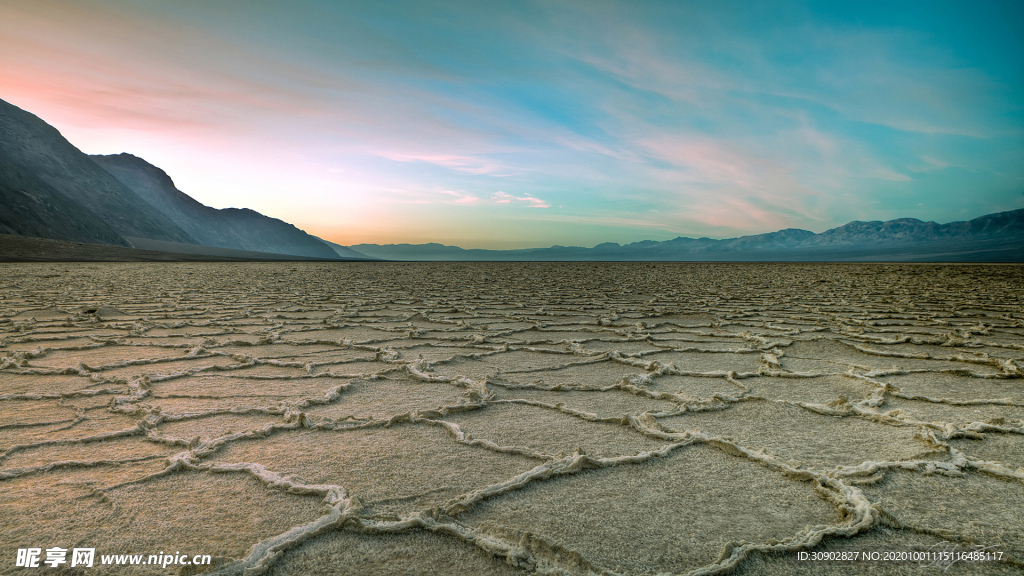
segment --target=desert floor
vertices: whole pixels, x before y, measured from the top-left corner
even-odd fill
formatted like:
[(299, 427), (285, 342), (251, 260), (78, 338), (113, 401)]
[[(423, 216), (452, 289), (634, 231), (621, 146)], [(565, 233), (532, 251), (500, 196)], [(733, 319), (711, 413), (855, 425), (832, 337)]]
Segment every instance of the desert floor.
[[(1024, 557), (1024, 265), (562, 263), (48, 263), (0, 265), (0, 574), (125, 574), (218, 573), (317, 574), (1020, 574)], [(95, 567), (17, 568), (17, 550), (94, 547)], [(101, 554), (211, 554), (212, 566), (99, 566)], [(981, 562), (964, 557), (984, 548)]]

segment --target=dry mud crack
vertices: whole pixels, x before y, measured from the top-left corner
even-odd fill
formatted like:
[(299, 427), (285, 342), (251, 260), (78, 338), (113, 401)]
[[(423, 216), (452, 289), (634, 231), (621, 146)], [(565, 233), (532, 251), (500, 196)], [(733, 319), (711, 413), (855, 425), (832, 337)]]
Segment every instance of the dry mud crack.
[[(905, 574), (1018, 574), (1024, 567), (1024, 270), (1021, 266), (927, 265), (439, 263), (166, 264), (1, 264), (0, 272), (0, 574), (25, 572), (14, 564), (18, 548), (94, 547), (98, 554), (209, 553), (212, 567), (100, 566), (71, 573), (92, 574), (517, 574)], [(995, 560), (933, 565), (911, 560), (801, 561), (800, 553), (966, 551), (980, 547), (1000, 554)]]

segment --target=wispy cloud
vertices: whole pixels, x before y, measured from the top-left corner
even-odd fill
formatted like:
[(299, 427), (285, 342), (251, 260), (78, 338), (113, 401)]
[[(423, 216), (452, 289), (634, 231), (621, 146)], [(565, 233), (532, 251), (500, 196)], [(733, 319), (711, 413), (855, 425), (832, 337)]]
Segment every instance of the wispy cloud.
[(429, 153), (406, 153), (383, 151), (376, 154), (380, 156), (398, 162), (422, 162), (444, 167), (463, 173), (475, 175), (507, 175), (509, 170), (487, 157)]
[(491, 198), (494, 203), (501, 204), (522, 203), (531, 208), (548, 208), (551, 206), (548, 202), (530, 195), (518, 196), (511, 195), (501, 191), (499, 191), (492, 194)]
[(479, 197), (471, 194), (449, 190), (442, 190), (441, 193), (452, 197), (455, 199), (451, 202), (459, 205), (473, 205), (477, 204), (481, 201)]
[(438, 186), (407, 186), (385, 185), (370, 183), (363, 186), (365, 193), (373, 193), (379, 202), (404, 205), (445, 205), (468, 206), (478, 205), (483, 201), (479, 195), (462, 190), (451, 189)]

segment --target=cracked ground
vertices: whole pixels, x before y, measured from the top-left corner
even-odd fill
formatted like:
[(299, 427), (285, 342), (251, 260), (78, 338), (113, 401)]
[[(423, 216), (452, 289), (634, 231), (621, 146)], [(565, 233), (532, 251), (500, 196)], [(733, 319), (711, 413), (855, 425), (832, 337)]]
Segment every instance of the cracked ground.
[[(98, 554), (176, 552), (211, 555), (217, 574), (908, 574), (1020, 574), (1024, 557), (1024, 266), (1004, 265), (565, 263), (119, 264), (0, 264), (0, 573), (24, 573), (13, 561), (19, 547), (95, 547)], [(991, 561), (921, 567), (917, 561), (799, 561), (798, 552), (900, 552), (978, 548), (1001, 553)], [(82, 574), (169, 574), (176, 568), (107, 566), (78, 571)]]

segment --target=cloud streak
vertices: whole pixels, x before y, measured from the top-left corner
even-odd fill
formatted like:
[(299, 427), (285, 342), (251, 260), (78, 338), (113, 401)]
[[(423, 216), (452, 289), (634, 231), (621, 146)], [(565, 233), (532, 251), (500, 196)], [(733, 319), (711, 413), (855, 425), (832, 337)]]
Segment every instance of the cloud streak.
[(518, 196), (511, 195), (501, 191), (497, 191), (491, 197), (492, 201), (497, 204), (524, 204), (530, 208), (548, 208), (551, 206), (548, 202), (530, 195)]
[(398, 162), (423, 162), (451, 169), (458, 172), (474, 175), (497, 175), (506, 174), (510, 171), (490, 158), (447, 154), (380, 152), (376, 155)]

